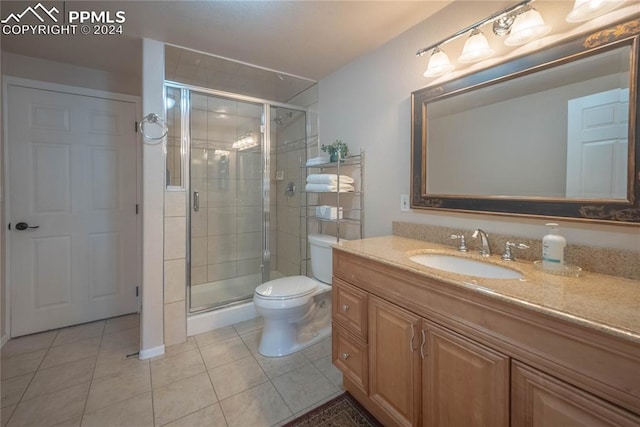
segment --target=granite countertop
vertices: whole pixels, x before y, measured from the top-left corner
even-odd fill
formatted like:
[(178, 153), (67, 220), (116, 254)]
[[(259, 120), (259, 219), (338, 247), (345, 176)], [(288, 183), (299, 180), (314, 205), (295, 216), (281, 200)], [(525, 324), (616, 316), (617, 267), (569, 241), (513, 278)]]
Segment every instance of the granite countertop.
[[(451, 247), (424, 241), (395, 236), (387, 236), (350, 241), (343, 241), (335, 245), (334, 249), (357, 255), (452, 285), (457, 286), (529, 309), (632, 341), (640, 344), (640, 281), (583, 271), (579, 277), (568, 277), (555, 275), (539, 270), (531, 261), (503, 261), (498, 254), (485, 259), (474, 251), (462, 253)], [(524, 277), (520, 279), (490, 279), (473, 277), (430, 268), (411, 261), (408, 257), (422, 253), (442, 253), (489, 262), (519, 271)]]

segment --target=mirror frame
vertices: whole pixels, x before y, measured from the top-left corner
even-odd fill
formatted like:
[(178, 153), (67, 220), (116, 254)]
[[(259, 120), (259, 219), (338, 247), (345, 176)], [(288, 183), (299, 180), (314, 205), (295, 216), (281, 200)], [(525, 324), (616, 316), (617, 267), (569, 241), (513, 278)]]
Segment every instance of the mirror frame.
[[(411, 94), (412, 113), (411, 146), (411, 207), (417, 209), (430, 209), (517, 216), (540, 216), (566, 219), (628, 224), (640, 224), (640, 126), (640, 117), (637, 106), (640, 77), (638, 70), (640, 35), (640, 18), (604, 28), (592, 33), (574, 38), (535, 52), (453, 80), (421, 89)], [(619, 47), (625, 45), (631, 46), (630, 62), (629, 145), (627, 199), (577, 199), (529, 197), (427, 194), (426, 177), (427, 112), (429, 103), (501, 82)]]

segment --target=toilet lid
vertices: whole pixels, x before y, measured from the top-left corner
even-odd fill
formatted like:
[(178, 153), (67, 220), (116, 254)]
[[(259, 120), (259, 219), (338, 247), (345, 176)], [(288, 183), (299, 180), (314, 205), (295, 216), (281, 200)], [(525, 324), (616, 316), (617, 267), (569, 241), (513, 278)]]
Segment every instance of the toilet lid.
[(256, 295), (262, 298), (273, 299), (289, 299), (304, 296), (314, 292), (319, 284), (314, 280), (305, 276), (293, 276), (272, 280), (260, 285), (255, 290)]

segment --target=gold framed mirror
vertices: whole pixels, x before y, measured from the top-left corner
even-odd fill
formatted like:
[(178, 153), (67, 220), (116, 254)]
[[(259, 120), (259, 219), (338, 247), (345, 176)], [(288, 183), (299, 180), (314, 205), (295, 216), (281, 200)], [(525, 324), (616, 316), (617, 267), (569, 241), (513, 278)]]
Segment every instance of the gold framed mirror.
[(510, 215), (540, 216), (622, 223), (640, 223), (640, 149), (637, 129), (640, 123), (637, 105), (640, 19), (635, 19), (588, 34), (439, 85), (431, 86), (412, 93), (412, 114), (411, 207), (417, 209), (453, 210)]

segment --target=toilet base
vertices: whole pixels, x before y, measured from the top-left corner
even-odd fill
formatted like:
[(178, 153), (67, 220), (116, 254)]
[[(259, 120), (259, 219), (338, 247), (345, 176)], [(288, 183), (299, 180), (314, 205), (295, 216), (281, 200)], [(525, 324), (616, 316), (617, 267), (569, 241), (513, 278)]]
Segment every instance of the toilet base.
[(282, 318), (264, 317), (264, 326), (258, 349), (259, 354), (268, 357), (281, 357), (295, 353), (319, 342), (331, 335), (331, 293), (327, 291), (315, 297), (316, 307), (308, 320), (303, 318), (300, 322), (290, 323), (287, 318)]

